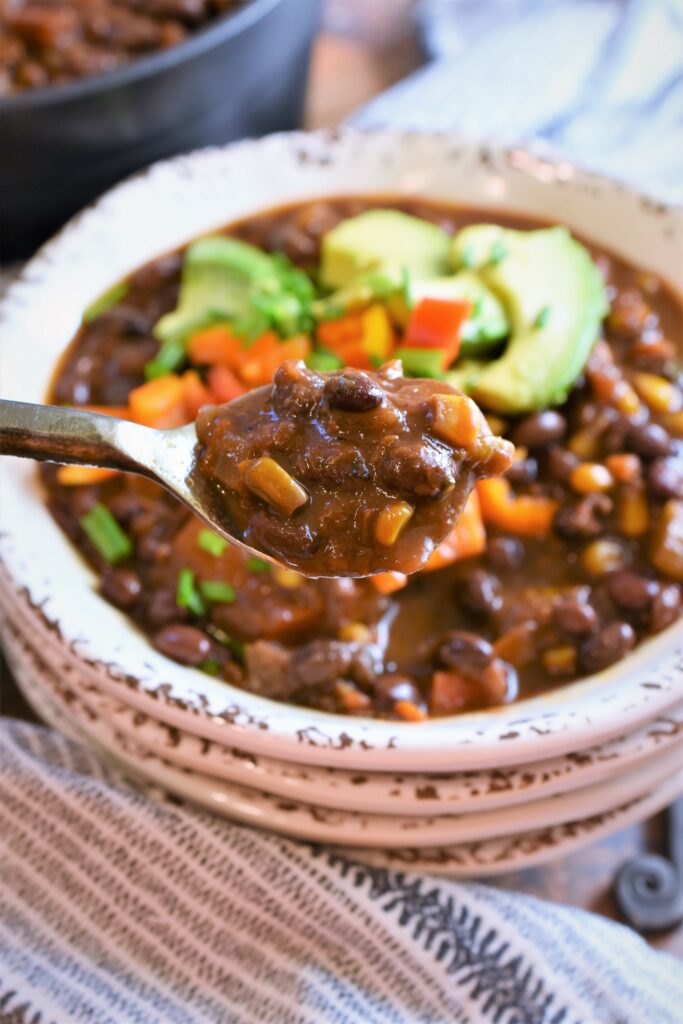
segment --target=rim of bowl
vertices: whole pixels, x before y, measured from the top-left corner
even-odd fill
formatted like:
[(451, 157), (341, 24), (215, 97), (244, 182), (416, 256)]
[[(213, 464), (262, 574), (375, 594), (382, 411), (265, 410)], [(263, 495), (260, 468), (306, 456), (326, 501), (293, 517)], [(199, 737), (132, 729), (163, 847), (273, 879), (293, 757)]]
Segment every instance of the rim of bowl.
[[(683, 676), (683, 645), (676, 646), (676, 623), (662, 633), (643, 642), (624, 662), (541, 695), (489, 710), (427, 720), (417, 729), (413, 723), (354, 718), (277, 702), (213, 679), (193, 669), (171, 663), (175, 670), (181, 670), (195, 701), (184, 715), (212, 720), (221, 715), (203, 706), (202, 697), (210, 693), (235, 713), (220, 723), (235, 726), (246, 748), (248, 733), (253, 733), (251, 747), (289, 759), (345, 766), (383, 767), (400, 759), (402, 767), (445, 764), (458, 751), (472, 767), (490, 763), (491, 745), (503, 739), (510, 741), (500, 753), (500, 765), (546, 757), (550, 751), (560, 754), (615, 735), (643, 721), (680, 699)], [(549, 179), (571, 185), (589, 184), (639, 200), (649, 214), (678, 216), (683, 210), (678, 204), (668, 203), (617, 180), (550, 156), (545, 147), (507, 146), (446, 133), (345, 128), (310, 132), (285, 132), (201, 150), (157, 162), (122, 181), (77, 214), (33, 255), (0, 303), (0, 318), (18, 290), (35, 282), (34, 269), (58, 261), (60, 249), (80, 230), (81, 221), (92, 219), (133, 184), (159, 173), (204, 161), (274, 146), (332, 149), (368, 139), (395, 147), (412, 138), (440, 146), (445, 156), (451, 148), (478, 155), (482, 161), (502, 159), (511, 171), (530, 177), (542, 186)], [(620, 675), (624, 684), (640, 670), (639, 695), (629, 690), (629, 699), (615, 700), (615, 683)], [(158, 689), (167, 683), (162, 674), (153, 679), (136, 678), (140, 693), (158, 702)], [(125, 680), (125, 666), (83, 657), (86, 664), (107, 670), (112, 680)], [(660, 661), (670, 676), (668, 689), (641, 679), (658, 674)], [(585, 700), (592, 695), (596, 703), (594, 719), (586, 716)], [(168, 697), (168, 704), (187, 704), (187, 695)], [(473, 748), (478, 746), (488, 749), (488, 761)], [(64, 538), (75, 559), (81, 559), (76, 548)], [(520, 748), (533, 741), (534, 751)], [(126, 630), (135, 628), (124, 618)], [(275, 196), (268, 206), (279, 205)]]
[(194, 31), (185, 39), (171, 47), (152, 52), (108, 71), (59, 84), (30, 89), (0, 99), (0, 119), (4, 112), (28, 112), (37, 107), (46, 107), (118, 88), (149, 77), (199, 56), (241, 33), (260, 20), (273, 9), (286, 0), (247, 0), (242, 5), (219, 16), (214, 22), (210, 22)]

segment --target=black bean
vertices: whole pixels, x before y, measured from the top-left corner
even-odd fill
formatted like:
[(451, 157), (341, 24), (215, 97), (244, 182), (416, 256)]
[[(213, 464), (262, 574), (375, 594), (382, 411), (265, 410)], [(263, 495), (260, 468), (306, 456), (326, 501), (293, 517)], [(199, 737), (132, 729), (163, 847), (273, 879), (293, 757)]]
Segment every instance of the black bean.
[(305, 522), (301, 523), (280, 519), (268, 512), (260, 510), (252, 514), (248, 529), (245, 533), (245, 540), (257, 550), (261, 550), (279, 557), (299, 557), (312, 555), (319, 545), (319, 538), (312, 528)]
[(494, 653), (492, 645), (482, 637), (472, 632), (452, 630), (445, 635), (439, 647), (437, 655), (440, 663), (445, 667), (458, 669), (465, 674), (478, 676), (493, 661)]
[(554, 618), (560, 629), (571, 635), (581, 635), (591, 632), (597, 624), (598, 617), (594, 608), (589, 604), (574, 595), (568, 595), (560, 600), (554, 610)]
[(410, 441), (396, 440), (387, 446), (381, 458), (379, 469), (380, 480), (391, 490), (398, 490), (426, 497), (435, 497), (455, 482), (454, 463), (448, 453), (429, 444)]
[(187, 616), (187, 609), (181, 609), (177, 606), (175, 590), (163, 588), (152, 590), (145, 606), (145, 617), (152, 627), (161, 627)]
[(608, 515), (612, 508), (612, 500), (605, 494), (591, 494), (577, 501), (570, 501), (562, 505), (556, 514), (553, 523), (555, 531), (565, 538), (572, 539), (597, 537), (604, 531), (604, 524), (600, 516)]
[(548, 452), (547, 468), (551, 476), (563, 483), (567, 482), (573, 471), (579, 463), (579, 458), (571, 452), (566, 449), (559, 447), (554, 447)]
[(514, 700), (518, 696), (519, 684), (518, 675), (515, 667), (499, 658), (495, 658), (484, 670), (481, 680), (489, 704), (494, 705)]
[(363, 371), (348, 369), (329, 377), (325, 384), (324, 390), (330, 408), (343, 411), (356, 412), (368, 411), (381, 405), (384, 396), (381, 388)]
[(650, 491), (655, 498), (665, 500), (672, 498), (680, 498), (683, 494), (683, 458), (667, 457), (659, 457), (652, 462), (647, 475), (647, 481)]
[(310, 687), (332, 683), (341, 678), (348, 676), (354, 653), (354, 645), (340, 641), (326, 640), (315, 640), (294, 651), (288, 669), (288, 678), (297, 681), (299, 686)]
[(560, 441), (565, 435), (567, 428), (566, 419), (559, 412), (552, 410), (548, 410), (526, 417), (516, 426), (512, 434), (512, 439), (515, 445), (522, 446), (530, 449), (547, 447)]
[(631, 447), (641, 456), (653, 459), (669, 455), (672, 450), (672, 441), (666, 430), (659, 424), (652, 422), (641, 424), (635, 424), (630, 428), (628, 439)]
[(421, 700), (421, 695), (415, 683), (408, 677), (393, 673), (385, 673), (377, 677), (373, 682), (375, 697), (384, 703), (392, 703), (398, 701), (408, 701), (419, 704)]
[(524, 562), (525, 552), (523, 543), (515, 537), (493, 537), (488, 543), (486, 552), (488, 560), (492, 567), (499, 571), (520, 569)]
[(140, 538), (136, 544), (136, 553), (137, 557), (144, 561), (157, 563), (165, 561), (169, 556), (171, 552), (171, 544), (167, 541), (151, 533), (148, 533)]
[(102, 576), (101, 587), (103, 596), (112, 603), (121, 608), (129, 608), (135, 603), (141, 592), (142, 587), (140, 577), (131, 570), (119, 568), (113, 568), (105, 571)]
[(605, 582), (608, 594), (617, 606), (625, 610), (634, 612), (643, 610), (651, 604), (659, 590), (658, 583), (636, 572), (629, 570), (620, 570), (607, 575)]
[(491, 615), (502, 608), (503, 601), (500, 582), (497, 577), (483, 570), (473, 570), (465, 577), (463, 589), (460, 597), (463, 604), (471, 611), (479, 615)]
[(588, 638), (583, 644), (580, 650), (580, 659), (583, 670), (587, 673), (597, 672), (608, 667), (621, 659), (635, 646), (636, 638), (633, 628), (627, 623), (621, 622), (615, 622), (606, 626)]
[(209, 637), (198, 628), (180, 623), (174, 623), (166, 626), (153, 636), (154, 646), (163, 654), (185, 665), (197, 666), (209, 657), (212, 647)]
[(538, 462), (533, 458), (517, 459), (505, 474), (506, 478), (514, 485), (526, 485), (532, 483), (536, 480), (538, 473)]
[(661, 587), (652, 604), (651, 613), (651, 627), (654, 632), (659, 632), (675, 621), (683, 612), (683, 595), (678, 585), (671, 583)]

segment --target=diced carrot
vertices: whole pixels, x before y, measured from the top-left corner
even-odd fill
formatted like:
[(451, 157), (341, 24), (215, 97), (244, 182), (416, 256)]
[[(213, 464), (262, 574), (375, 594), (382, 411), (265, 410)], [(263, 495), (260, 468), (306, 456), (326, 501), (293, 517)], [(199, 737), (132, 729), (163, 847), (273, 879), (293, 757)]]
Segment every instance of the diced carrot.
[(213, 401), (220, 404), (231, 401), (245, 393), (247, 389), (231, 370), (224, 366), (216, 365), (209, 370), (207, 378), (208, 387)]
[(129, 395), (131, 418), (138, 423), (157, 428), (170, 428), (183, 425), (188, 421), (184, 401), (185, 389), (181, 377), (175, 374), (168, 374), (145, 383), (132, 390)]
[(197, 416), (199, 410), (203, 405), (210, 404), (213, 400), (211, 392), (201, 380), (197, 372), (193, 370), (188, 370), (182, 376), (182, 380), (184, 388), (184, 403), (188, 422), (193, 421)]
[(107, 479), (117, 475), (118, 470), (76, 465), (63, 465), (58, 468), (57, 473), (57, 482), (63, 486), (83, 486), (101, 483)]
[(276, 335), (269, 334), (261, 337), (269, 339), (257, 350), (260, 340), (247, 353), (249, 358), (243, 364), (240, 371), (241, 378), (250, 388), (269, 383), (272, 379), (278, 367), (285, 361), (305, 359), (311, 352), (311, 340), (303, 334), (280, 342)]
[(363, 334), (363, 321), (361, 315), (350, 314), (337, 319), (324, 321), (317, 326), (317, 334), (320, 344), (336, 352), (340, 346), (359, 341)]
[(545, 536), (549, 531), (559, 503), (551, 498), (524, 495), (515, 497), (507, 480), (500, 478), (480, 480), (477, 486), (482, 515), (484, 522), (510, 532), (525, 536)]
[(459, 521), (448, 536), (435, 550), (430, 557), (425, 567), (425, 571), (437, 570), (458, 560), (480, 554), (486, 548), (486, 533), (481, 513), (477, 491), (472, 491), (469, 497)]
[(188, 345), (188, 355), (191, 362), (197, 365), (223, 365), (233, 370), (237, 370), (244, 360), (246, 353), (242, 340), (233, 334), (229, 326), (224, 324), (217, 324), (197, 332), (191, 336)]
[(400, 700), (395, 702), (394, 709), (401, 719), (412, 722), (421, 722), (426, 720), (427, 716), (426, 712), (411, 700)]
[(373, 368), (373, 364), (370, 354), (361, 341), (342, 345), (337, 348), (336, 353), (343, 361), (345, 365), (353, 368), (369, 370)]
[(371, 582), (375, 589), (381, 594), (388, 595), (405, 587), (408, 581), (408, 576), (400, 572), (390, 571), (377, 574), (371, 577)]

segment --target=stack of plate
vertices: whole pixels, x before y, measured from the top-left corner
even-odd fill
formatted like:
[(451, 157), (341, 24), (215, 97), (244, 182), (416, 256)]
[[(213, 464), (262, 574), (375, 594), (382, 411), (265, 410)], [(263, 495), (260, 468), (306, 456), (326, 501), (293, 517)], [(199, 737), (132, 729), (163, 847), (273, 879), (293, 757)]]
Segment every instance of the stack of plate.
[[(173, 685), (125, 676), (110, 666), (83, 657), (77, 644), (66, 643), (60, 628), (5, 580), (2, 588), (5, 617), (4, 640), (9, 661), (29, 701), (48, 723), (97, 747), (135, 779), (190, 800), (231, 818), (298, 838), (348, 848), (357, 859), (380, 864), (404, 864), (454, 875), (482, 876), (546, 861), (660, 810), (683, 790), (683, 709), (680, 669), (671, 663), (669, 638), (660, 638), (630, 660), (621, 676), (621, 693), (612, 685), (574, 686), (557, 695), (501, 711), (415, 725), (343, 718), (267, 703), (186, 669), (187, 685), (181, 696)], [(631, 677), (640, 672), (640, 697)]]
[[(661, 809), (683, 789), (683, 636), (677, 623), (611, 669), (538, 698), (492, 711), (414, 724), (327, 715), (258, 698), (163, 658), (123, 615), (96, 595), (96, 580), (44, 507), (33, 464), (20, 460), (4, 460), (0, 592), (7, 654), (20, 683), (41, 717), (98, 748), (139, 779), (247, 823), (354, 851), (356, 857), (378, 863), (403, 863), (454, 874), (483, 875), (542, 862)], [(79, 217), (38, 254), (4, 300), (1, 314), (10, 343), (3, 354), (3, 382), (14, 399), (41, 402), (54, 367), (91, 299), (147, 260), (249, 212), (316, 195), (400, 193), (495, 207), (562, 222), (671, 282), (680, 265), (681, 221), (678, 211), (649, 201), (628, 188), (527, 151), (499, 149), (450, 137), (345, 131), (332, 134), (285, 135), (194, 154), (155, 166), (118, 187)]]

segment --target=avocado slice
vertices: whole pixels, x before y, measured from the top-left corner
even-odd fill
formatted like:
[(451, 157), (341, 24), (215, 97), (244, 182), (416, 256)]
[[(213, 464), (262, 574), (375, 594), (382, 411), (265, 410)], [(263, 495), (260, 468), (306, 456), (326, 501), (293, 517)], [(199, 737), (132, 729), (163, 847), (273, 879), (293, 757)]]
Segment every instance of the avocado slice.
[(444, 230), (425, 220), (392, 209), (373, 209), (341, 222), (326, 234), (322, 243), (320, 278), (322, 284), (329, 289), (342, 288), (361, 275), (378, 269), (405, 268), (413, 280), (440, 276), (448, 271), (450, 238)]
[(270, 257), (257, 248), (237, 239), (221, 236), (207, 236), (190, 245), (184, 259), (179, 297), (176, 309), (162, 317), (156, 324), (154, 334), (165, 344), (184, 342), (190, 333), (215, 321), (235, 318), (249, 313), (252, 294), (257, 286), (265, 291), (279, 288), (275, 267)]
[(468, 376), (468, 392), (488, 408), (505, 413), (521, 413), (541, 409), (564, 401), (573, 383), (581, 372), (600, 331), (600, 323), (608, 309), (603, 280), (587, 249), (573, 238), (567, 229), (559, 226), (531, 231), (520, 231), (485, 224), (466, 227), (453, 240), (451, 254), (454, 267), (475, 270), (503, 303), (511, 326), (510, 340), (503, 354)]
[(462, 329), (461, 340), (461, 354), (467, 357), (496, 347), (509, 333), (508, 321), (502, 304), (496, 295), (483, 282), (474, 271), (463, 270), (451, 276), (415, 282), (411, 289), (413, 304), (426, 297), (456, 300), (466, 300), (472, 304), (472, 310)]

